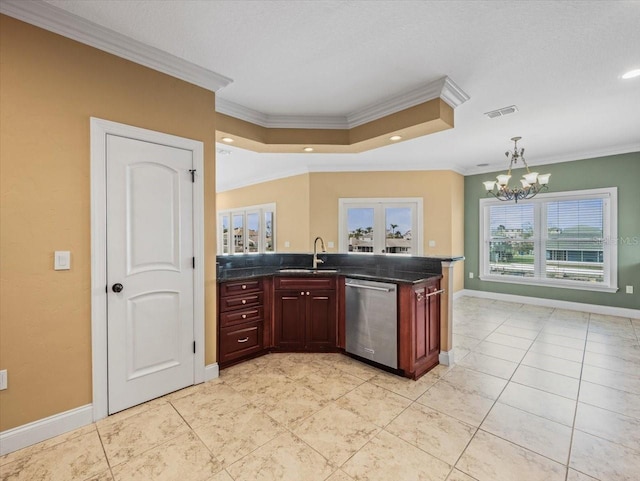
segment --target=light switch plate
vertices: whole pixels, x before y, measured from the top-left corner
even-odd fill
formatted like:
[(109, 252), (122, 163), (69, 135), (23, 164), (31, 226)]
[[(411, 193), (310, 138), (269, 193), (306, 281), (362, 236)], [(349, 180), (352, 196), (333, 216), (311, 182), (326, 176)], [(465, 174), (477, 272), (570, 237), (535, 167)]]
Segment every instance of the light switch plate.
[(70, 251), (54, 251), (54, 270), (70, 270)]
[(289, 241), (285, 241), (284, 243), (284, 247), (287, 248), (291, 247), (290, 246), (290, 242)]
[(627, 285), (626, 288), (626, 293), (629, 294), (633, 294), (634, 290), (633, 285)]
[(334, 243), (333, 241), (329, 241), (327, 244), (327, 247), (330, 248), (334, 248)]
[(0, 390), (4, 390), (7, 389), (8, 385), (8, 377), (7, 370), (1, 370), (0, 373)]
[(435, 247), (436, 245), (436, 241), (434, 240), (429, 240), (428, 242), (428, 246), (431, 247)]

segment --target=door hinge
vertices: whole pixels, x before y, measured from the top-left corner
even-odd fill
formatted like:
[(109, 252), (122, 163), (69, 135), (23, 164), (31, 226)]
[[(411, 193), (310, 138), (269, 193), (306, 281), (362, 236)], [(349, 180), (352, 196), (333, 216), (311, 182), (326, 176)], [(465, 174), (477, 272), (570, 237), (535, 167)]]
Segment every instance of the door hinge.
[(193, 352), (195, 355), (196, 351), (196, 341), (193, 341)]
[(191, 174), (192, 179), (192, 183), (195, 183), (195, 177), (196, 169), (189, 169), (189, 171)]
[(195, 257), (192, 257), (192, 266), (195, 270)]
[(105, 288), (105, 292), (108, 293), (108, 285), (106, 285)]

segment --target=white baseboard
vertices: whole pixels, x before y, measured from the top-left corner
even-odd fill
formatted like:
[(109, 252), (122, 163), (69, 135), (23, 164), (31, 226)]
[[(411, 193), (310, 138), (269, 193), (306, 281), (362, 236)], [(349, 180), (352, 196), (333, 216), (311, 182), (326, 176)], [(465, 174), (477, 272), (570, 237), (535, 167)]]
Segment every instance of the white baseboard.
[(451, 351), (441, 351), (439, 354), (439, 363), (445, 365), (450, 366), (454, 364), (454, 349), (449, 350)]
[(92, 423), (93, 421), (93, 409), (91, 404), (89, 404), (11, 429), (4, 431), (0, 433), (0, 456), (76, 429)]
[(454, 299), (465, 296), (492, 299), (502, 301), (529, 304), (571, 310), (583, 311), (598, 314), (625, 317), (636, 319), (640, 319), (640, 310), (634, 309), (615, 307), (584, 303), (525, 296), (506, 294), (466, 289), (454, 293)]
[(216, 363), (215, 363), (205, 366), (205, 374), (204, 381), (206, 382), (219, 377), (219, 365)]

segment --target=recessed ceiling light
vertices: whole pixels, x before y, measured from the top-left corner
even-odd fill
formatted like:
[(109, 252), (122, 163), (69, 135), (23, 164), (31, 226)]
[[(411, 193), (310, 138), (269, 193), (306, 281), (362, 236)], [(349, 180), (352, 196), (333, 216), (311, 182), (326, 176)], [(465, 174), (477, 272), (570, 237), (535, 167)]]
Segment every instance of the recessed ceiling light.
[(638, 77), (640, 76), (640, 69), (633, 69), (623, 74), (621, 78), (624, 79), (629, 79), (633, 78)]
[(305, 147), (303, 150), (306, 152), (312, 152), (315, 150), (311, 147)]
[(229, 137), (224, 137), (221, 139), (223, 142), (230, 143), (234, 142), (234, 139)]
[(393, 135), (395, 136), (391, 136), (390, 139), (392, 141), (397, 141), (402, 139), (402, 137), (398, 135)]

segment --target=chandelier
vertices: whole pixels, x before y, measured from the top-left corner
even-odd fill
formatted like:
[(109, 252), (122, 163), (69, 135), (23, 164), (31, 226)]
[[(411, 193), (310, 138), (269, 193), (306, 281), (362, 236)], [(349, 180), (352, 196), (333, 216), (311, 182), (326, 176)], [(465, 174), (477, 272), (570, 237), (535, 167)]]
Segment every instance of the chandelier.
[[(483, 183), (488, 195), (492, 195), (502, 201), (508, 201), (513, 200), (517, 203), (519, 200), (532, 198), (540, 192), (548, 189), (548, 183), (551, 174), (539, 174), (536, 172), (531, 172), (524, 157), (524, 148), (518, 149), (517, 143), (523, 137), (513, 137), (514, 147), (513, 152), (505, 151), (505, 155), (510, 161), (509, 168), (507, 174), (497, 175), (497, 181), (485, 181)], [(521, 160), (527, 172), (520, 181), (522, 185), (511, 188), (508, 184), (511, 177), (511, 171), (513, 166), (517, 164), (518, 160)]]

